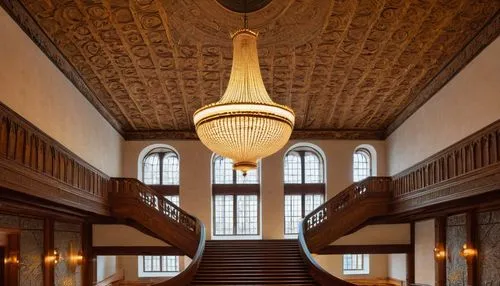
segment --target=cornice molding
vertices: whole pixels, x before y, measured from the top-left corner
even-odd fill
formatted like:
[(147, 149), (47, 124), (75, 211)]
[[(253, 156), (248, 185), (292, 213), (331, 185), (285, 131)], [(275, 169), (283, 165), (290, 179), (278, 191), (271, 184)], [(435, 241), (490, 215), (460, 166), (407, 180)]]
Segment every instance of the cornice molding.
[[(291, 139), (307, 139), (330, 140), (384, 140), (384, 130), (294, 130), (291, 135)], [(196, 131), (189, 130), (177, 131), (157, 130), (155, 131), (145, 131), (125, 132), (123, 136), (128, 141), (164, 140), (200, 140), (195, 132)]]
[(485, 48), (500, 35), (500, 12), (497, 13), (479, 32), (441, 71), (437, 74), (417, 96), (414, 100), (410, 102), (396, 118), (387, 128), (383, 140), (388, 137), (422, 106), (440, 90), (451, 80), (470, 62)]

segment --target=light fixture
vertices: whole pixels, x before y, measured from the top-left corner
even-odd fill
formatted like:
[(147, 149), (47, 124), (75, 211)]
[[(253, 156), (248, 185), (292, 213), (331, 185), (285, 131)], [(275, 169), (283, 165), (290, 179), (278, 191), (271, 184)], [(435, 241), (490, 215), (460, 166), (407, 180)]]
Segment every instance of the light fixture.
[(4, 264), (19, 264), (20, 262), (19, 256), (18, 253), (13, 253), (4, 258)]
[(465, 243), (460, 251), (460, 256), (464, 257), (466, 259), (470, 258), (476, 255), (477, 253), (477, 251), (475, 249), (471, 248), (466, 244)]
[(45, 259), (46, 262), (56, 264), (60, 262), (60, 255), (58, 249), (54, 249), (51, 254), (47, 255)]
[(443, 248), (437, 247), (435, 248), (434, 249), (434, 255), (436, 260), (441, 260), (446, 258), (446, 252)]
[(257, 160), (268, 156), (280, 150), (289, 140), (294, 125), (295, 117), (294, 112), (286, 106), (274, 103), (267, 93), (261, 75), (257, 51), (257, 34), (247, 28), (245, 14), (245, 28), (238, 31), (232, 35), (233, 45), (233, 60), (231, 74), (227, 88), (221, 99), (215, 103), (207, 105), (197, 110), (194, 114), (194, 122), (197, 134), (202, 143), (217, 154), (233, 160), (233, 169), (242, 171), (245, 176), (247, 171), (257, 168)]

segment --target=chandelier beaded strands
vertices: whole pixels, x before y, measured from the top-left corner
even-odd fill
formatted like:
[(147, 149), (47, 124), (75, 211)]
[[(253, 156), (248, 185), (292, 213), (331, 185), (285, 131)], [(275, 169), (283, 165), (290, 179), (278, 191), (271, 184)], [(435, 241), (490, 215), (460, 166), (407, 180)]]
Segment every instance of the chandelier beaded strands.
[(242, 171), (244, 176), (249, 170), (257, 168), (257, 161), (278, 151), (288, 142), (294, 125), (295, 117), (294, 113), (290, 108), (273, 102), (266, 90), (261, 76), (257, 50), (257, 33), (247, 28), (247, 20), (245, 12), (244, 21), (244, 28), (232, 34), (233, 46), (233, 60), (231, 74), (227, 88), (221, 99), (215, 103), (207, 105), (197, 110), (194, 114), (194, 122), (197, 133), (202, 143), (215, 153), (233, 160), (233, 169)]

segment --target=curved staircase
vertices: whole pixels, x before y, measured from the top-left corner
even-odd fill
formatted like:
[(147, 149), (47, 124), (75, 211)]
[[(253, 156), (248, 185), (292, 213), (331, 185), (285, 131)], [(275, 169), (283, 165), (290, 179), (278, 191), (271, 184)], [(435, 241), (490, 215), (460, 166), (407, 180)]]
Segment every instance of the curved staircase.
[(349, 286), (353, 284), (335, 277), (321, 268), (311, 255), (310, 250), (317, 251), (331, 242), (355, 229), (371, 218), (387, 214), (389, 209), (390, 197), (389, 186), (390, 178), (374, 177), (354, 184), (315, 210), (303, 220), (299, 228), (298, 240), (230, 240), (206, 241), (203, 223), (162, 197), (152, 189), (135, 179), (113, 178), (109, 185), (109, 202), (113, 216), (127, 223), (176, 247), (193, 259), (188, 268), (173, 278), (154, 284), (163, 286), (198, 285), (312, 285)]

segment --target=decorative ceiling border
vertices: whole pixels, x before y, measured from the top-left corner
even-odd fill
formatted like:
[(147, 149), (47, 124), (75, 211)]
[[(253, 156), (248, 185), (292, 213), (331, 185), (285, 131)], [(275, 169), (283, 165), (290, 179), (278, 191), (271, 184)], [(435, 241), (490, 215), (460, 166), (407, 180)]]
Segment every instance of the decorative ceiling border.
[(384, 139), (388, 137), (424, 104), (442, 88), (456, 75), (486, 47), (500, 35), (500, 11), (492, 17), (476, 35), (475, 37), (471, 39), (459, 53), (454, 56), (452, 60), (438, 73), (416, 97), (413, 101), (412, 101), (400, 112), (396, 118), (386, 129)]
[[(291, 135), (291, 139), (310, 139), (325, 140), (329, 139), (344, 140), (384, 140), (384, 130), (294, 130)], [(125, 132), (124, 136), (125, 140), (164, 140), (168, 139), (173, 140), (198, 140), (198, 137), (195, 132), (191, 130), (177, 131), (170, 131), (159, 130), (155, 131), (147, 131)]]
[[(352, 140), (384, 140), (401, 125), (436, 93), (489, 44), (500, 35), (500, 12), (497, 12), (472, 40), (442, 69), (416, 97), (413, 101), (409, 103), (390, 125), (384, 131), (376, 130), (295, 130), (292, 135), (292, 139), (329, 139)], [(97, 110), (125, 140), (156, 140), (163, 139), (186, 140), (199, 140), (193, 130), (179, 131), (175, 130), (149, 131), (124, 131), (122, 126), (108, 111), (95, 93), (89, 88), (73, 65), (72, 66), (62, 53), (50, 39), (18, 0), (1, 0), (0, 5), (16, 22), (32, 40), (87, 99)]]
[(122, 126), (109, 112), (93, 91), (89, 88), (76, 69), (66, 58), (40, 27), (27, 11), (25, 7), (17, 0), (1, 0), (0, 5), (31, 39), (52, 62), (73, 84), (97, 110), (111, 125), (113, 128), (123, 136), (124, 135)]

